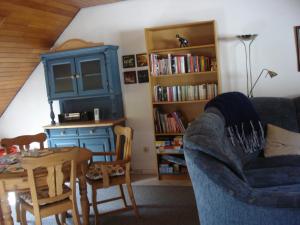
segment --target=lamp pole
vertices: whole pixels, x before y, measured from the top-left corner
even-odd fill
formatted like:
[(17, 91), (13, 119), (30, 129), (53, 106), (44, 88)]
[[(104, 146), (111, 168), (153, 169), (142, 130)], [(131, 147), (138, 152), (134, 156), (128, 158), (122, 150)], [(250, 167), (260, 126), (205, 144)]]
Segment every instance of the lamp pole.
[(251, 95), (247, 96), (252, 98), (253, 96), (253, 90), (259, 80), (262, 75), (264, 71), (267, 71), (266, 77), (268, 75), (272, 78), (278, 75), (276, 72), (266, 69), (262, 69), (262, 70), (258, 77), (251, 88), (249, 94)]
[[(249, 97), (251, 93), (250, 94), (249, 85), (251, 90), (252, 86), (252, 77), (251, 52), (251, 46), (253, 42), (257, 36), (257, 34), (247, 34), (245, 35), (237, 35), (237, 37), (242, 43), (244, 47), (246, 63), (246, 67), (247, 85), (247, 96)], [(248, 46), (247, 44), (248, 42)]]

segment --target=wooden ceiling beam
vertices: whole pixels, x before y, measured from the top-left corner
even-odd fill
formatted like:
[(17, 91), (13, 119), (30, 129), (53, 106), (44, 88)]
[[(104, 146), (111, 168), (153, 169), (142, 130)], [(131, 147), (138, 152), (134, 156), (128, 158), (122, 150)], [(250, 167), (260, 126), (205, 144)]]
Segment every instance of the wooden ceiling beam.
[(69, 17), (73, 17), (75, 12), (76, 14), (80, 8), (74, 7), (65, 7), (68, 5), (64, 4), (63, 6), (55, 4), (48, 4), (52, 1), (44, 1), (44, 3), (39, 3), (42, 1), (37, 1), (25, 0), (27, 1), (21, 0), (10, 0), (9, 3), (17, 4), (17, 5), (26, 7), (27, 8), (38, 10), (43, 12), (47, 12), (56, 14), (63, 15)]
[(81, 7), (79, 8), (84, 8), (98, 5), (109, 4), (113, 3), (120, 2), (120, 0), (91, 0), (87, 1), (81, 0), (70, 0), (70, 2), (76, 6)]
[(30, 66), (28, 67), (20, 67), (22, 68), (14, 67), (4, 67), (0, 68), (0, 76), (8, 76), (14, 74), (12, 73), (20, 74), (22, 72), (27, 72), (28, 74), (34, 70), (34, 67)]
[[(20, 5), (11, 3), (10, 1), (0, 1), (0, 7), (1, 13), (5, 13), (4, 15), (10, 14), (6, 17), (10, 17), (10, 15), (14, 13), (18, 13), (21, 17), (24, 14), (28, 14), (36, 16), (38, 16), (42, 19), (43, 17), (56, 18), (56, 20), (62, 20), (68, 18), (73, 18), (73, 17), (78, 11), (79, 10), (75, 10), (73, 14), (73, 16), (69, 16), (63, 15), (57, 12), (55, 13), (44, 11), (36, 9), (30, 8)], [(24, 1), (25, 2), (28, 0)]]
[(5, 57), (7, 58), (0, 58), (0, 63), (38, 63), (40, 62), (40, 58), (9, 58)]
[(20, 43), (32, 44), (40, 46), (52, 46), (53, 44), (53, 40), (47, 39), (36, 38), (22, 37), (16, 37), (6, 36), (0, 35), (0, 42)]
[(34, 68), (37, 64), (37, 63), (28, 62), (16, 63), (12, 63), (8, 62), (6, 63), (0, 63), (0, 68), (20, 68), (24, 66), (25, 67), (30, 67)]
[(1, 53), (0, 51), (0, 58), (40, 58), (40, 54), (36, 54), (38, 53), (35, 54), (25, 53), (12, 53), (10, 52), (6, 53)]

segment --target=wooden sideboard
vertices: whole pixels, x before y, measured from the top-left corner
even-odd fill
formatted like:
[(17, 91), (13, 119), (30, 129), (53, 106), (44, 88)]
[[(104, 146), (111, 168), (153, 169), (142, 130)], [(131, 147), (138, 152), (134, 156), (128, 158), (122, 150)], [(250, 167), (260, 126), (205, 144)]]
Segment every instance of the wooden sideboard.
[[(88, 149), (95, 152), (112, 152), (115, 148), (115, 143), (113, 130), (114, 126), (118, 124), (123, 124), (125, 121), (125, 117), (117, 120), (108, 120), (96, 122), (97, 121), (76, 122), (72, 123), (72, 122), (60, 124), (50, 125), (44, 126), (44, 129), (47, 134), (48, 138), (48, 143), (49, 147), (54, 148), (69, 147), (73, 147), (77, 146)], [(112, 161), (111, 156), (94, 156), (93, 159), (95, 161)]]

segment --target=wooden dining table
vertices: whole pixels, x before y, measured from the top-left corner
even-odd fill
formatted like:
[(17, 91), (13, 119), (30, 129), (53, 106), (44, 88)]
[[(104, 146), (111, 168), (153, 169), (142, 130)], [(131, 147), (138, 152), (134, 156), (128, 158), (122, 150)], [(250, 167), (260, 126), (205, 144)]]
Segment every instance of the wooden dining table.
[[(10, 170), (5, 170), (0, 173), (0, 195), (2, 214), (4, 222), (4, 225), (14, 225), (13, 219), (11, 215), (11, 209), (8, 200), (8, 192), (18, 192), (29, 191), (29, 185), (27, 177), (27, 172), (24, 170), (22, 170), (22, 165), (21, 160), (16, 165), (19, 169), (14, 171)], [(89, 225), (89, 202), (87, 196), (87, 189), (86, 176), (88, 165), (88, 161), (92, 158), (92, 153), (87, 149), (79, 147), (66, 147), (62, 148), (45, 149), (54, 152), (65, 151), (79, 150), (79, 156), (77, 162), (78, 167), (77, 170), (77, 175), (79, 182), (80, 200), (82, 211), (83, 225)], [(48, 175), (45, 169), (38, 174), (40, 178), (37, 182), (39, 186), (43, 186), (47, 185), (45, 177)], [(10, 168), (13, 168), (13, 165), (10, 165)], [(19, 159), (21, 156), (16, 155)]]

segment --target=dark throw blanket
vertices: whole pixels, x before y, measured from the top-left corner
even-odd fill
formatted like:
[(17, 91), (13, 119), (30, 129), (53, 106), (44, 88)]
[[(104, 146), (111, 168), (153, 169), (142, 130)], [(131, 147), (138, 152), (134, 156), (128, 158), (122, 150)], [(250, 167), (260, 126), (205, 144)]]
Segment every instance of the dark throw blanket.
[(227, 129), (231, 140), (233, 145), (240, 144), (240, 145), (246, 153), (251, 153), (258, 150), (262, 149), (265, 141), (264, 137), (264, 133), (260, 119), (252, 104), (248, 98), (243, 94), (239, 92), (229, 92), (217, 96), (206, 104), (205, 109), (210, 107), (214, 107), (218, 109), (223, 115), (225, 119)]

